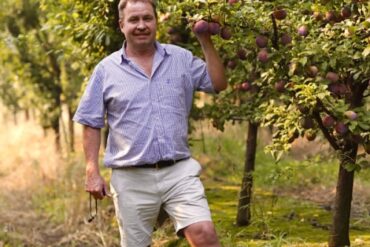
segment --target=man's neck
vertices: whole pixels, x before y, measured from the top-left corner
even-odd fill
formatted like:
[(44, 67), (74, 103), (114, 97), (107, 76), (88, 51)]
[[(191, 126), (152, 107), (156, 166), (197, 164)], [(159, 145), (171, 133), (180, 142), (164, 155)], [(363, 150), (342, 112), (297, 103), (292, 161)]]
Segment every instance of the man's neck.
[(156, 51), (155, 44), (151, 45), (153, 46), (149, 46), (144, 48), (138, 48), (130, 47), (128, 44), (127, 47), (124, 49), (126, 49), (126, 53), (128, 57), (137, 58), (144, 58), (152, 57)]

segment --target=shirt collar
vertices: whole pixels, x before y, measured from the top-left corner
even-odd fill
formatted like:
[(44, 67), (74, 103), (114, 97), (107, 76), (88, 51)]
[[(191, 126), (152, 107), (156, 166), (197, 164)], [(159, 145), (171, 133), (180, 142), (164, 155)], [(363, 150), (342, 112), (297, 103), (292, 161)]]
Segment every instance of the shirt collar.
[[(166, 55), (171, 55), (171, 52), (164, 46), (157, 41), (155, 43), (156, 48), (156, 52), (158, 52), (163, 58)], [(125, 62), (129, 61), (129, 57), (128, 59), (125, 48), (126, 44), (126, 42), (125, 40), (121, 49), (121, 54), (120, 59), (121, 65), (124, 61)]]

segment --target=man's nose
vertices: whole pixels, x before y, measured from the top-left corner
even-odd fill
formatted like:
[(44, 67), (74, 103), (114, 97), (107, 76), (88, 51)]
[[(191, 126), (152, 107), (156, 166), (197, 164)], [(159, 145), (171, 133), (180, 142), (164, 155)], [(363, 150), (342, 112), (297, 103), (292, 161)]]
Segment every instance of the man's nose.
[(141, 20), (140, 20), (137, 26), (137, 29), (142, 30), (146, 29), (146, 26), (145, 21)]

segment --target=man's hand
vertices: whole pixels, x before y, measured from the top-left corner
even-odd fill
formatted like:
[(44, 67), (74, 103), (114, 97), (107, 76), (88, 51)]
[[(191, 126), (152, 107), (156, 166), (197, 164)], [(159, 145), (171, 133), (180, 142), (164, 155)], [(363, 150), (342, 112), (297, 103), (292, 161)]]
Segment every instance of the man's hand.
[(100, 199), (100, 200), (104, 198), (104, 196), (110, 196), (109, 192), (108, 191), (107, 185), (104, 179), (97, 170), (88, 166), (87, 167), (86, 171), (85, 190), (88, 192), (96, 199)]
[(216, 34), (217, 30), (211, 32), (210, 24), (202, 19), (194, 24), (192, 29), (200, 44), (206, 61), (208, 71), (214, 88), (217, 93), (227, 88), (227, 82), (225, 74), (225, 69), (222, 61), (217, 51), (216, 51), (211, 38), (211, 34)]

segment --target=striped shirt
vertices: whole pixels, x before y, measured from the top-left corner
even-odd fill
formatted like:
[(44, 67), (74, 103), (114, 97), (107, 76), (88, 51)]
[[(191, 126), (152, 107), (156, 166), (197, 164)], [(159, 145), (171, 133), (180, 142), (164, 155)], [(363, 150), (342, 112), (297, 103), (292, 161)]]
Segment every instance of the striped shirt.
[(198, 90), (210, 93), (215, 92), (204, 61), (196, 57), (188, 50), (172, 45), (161, 44), (157, 42), (154, 58), (151, 77), (148, 77), (140, 67), (128, 58), (123, 48), (103, 59), (95, 68), (79, 104), (73, 120), (81, 124), (96, 128), (104, 128), (106, 118), (109, 128), (109, 132), (104, 159), (105, 166), (112, 168), (140, 165), (150, 163), (154, 163), (160, 160), (175, 160), (191, 156), (188, 144), (188, 117), (191, 109), (194, 91)]

